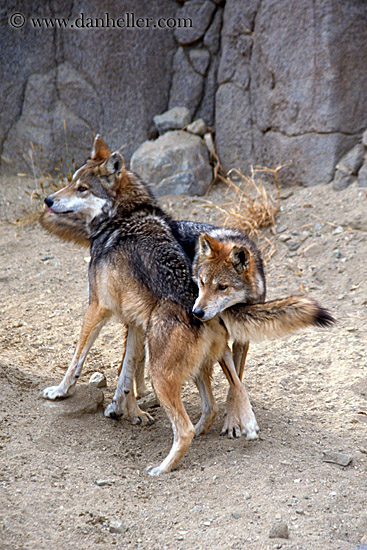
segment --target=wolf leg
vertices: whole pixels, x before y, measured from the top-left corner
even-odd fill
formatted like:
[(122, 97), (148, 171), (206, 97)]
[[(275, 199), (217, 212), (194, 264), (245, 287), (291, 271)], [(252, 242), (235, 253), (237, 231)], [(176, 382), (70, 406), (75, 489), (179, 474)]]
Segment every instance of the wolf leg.
[(111, 404), (105, 409), (104, 414), (106, 417), (117, 418), (124, 416), (130, 419), (133, 424), (151, 424), (154, 420), (149, 414), (141, 410), (137, 404), (134, 392), (135, 366), (144, 358), (144, 335), (140, 328), (130, 325), (128, 331), (125, 352), (122, 363), (122, 368), (118, 380), (116, 391)]
[(238, 437), (241, 433), (246, 435), (247, 439), (252, 440), (257, 439), (259, 430), (246, 389), (238, 377), (229, 348), (227, 346), (222, 358), (219, 362), (230, 384), (230, 396), (227, 397), (227, 408), (229, 408), (229, 414), (227, 414), (226, 421), (223, 428), (222, 435), (228, 432), (228, 437)]
[(156, 377), (152, 374), (152, 379), (153, 385), (160, 402), (163, 406), (171, 422), (174, 438), (173, 444), (169, 453), (159, 466), (146, 468), (148, 473), (155, 476), (171, 471), (175, 468), (187, 450), (195, 434), (195, 429), (188, 416), (181, 399), (181, 387), (182, 381), (173, 377), (169, 380), (164, 377)]
[(195, 436), (205, 433), (212, 426), (218, 411), (218, 406), (214, 398), (211, 385), (211, 380), (212, 362), (206, 362), (200, 371), (200, 373), (195, 378), (195, 382), (200, 393), (202, 405), (202, 412), (201, 417), (195, 427)]
[(82, 371), (83, 365), (88, 352), (98, 335), (101, 329), (110, 317), (109, 311), (100, 307), (98, 303), (91, 303), (85, 315), (78, 343), (74, 355), (67, 371), (61, 383), (57, 386), (51, 386), (46, 388), (43, 392), (43, 398), (53, 400), (69, 396), (70, 391), (75, 385)]
[(159, 400), (163, 406), (171, 422), (174, 440), (171, 448), (167, 456), (159, 466), (148, 468), (149, 475), (158, 475), (173, 470), (185, 454), (195, 434), (195, 429), (184, 407), (181, 397), (181, 389), (183, 381), (191, 376), (202, 360), (202, 350), (204, 343), (203, 329), (194, 329), (189, 325), (186, 315), (178, 311), (177, 306), (167, 303), (154, 311), (149, 322), (146, 338), (147, 363), (152, 384)]
[[(230, 388), (227, 395), (226, 406), (226, 410), (224, 424), (221, 432), (221, 436), (227, 434), (230, 439), (241, 437), (242, 434), (240, 425), (238, 423), (238, 419), (236, 415), (234, 399)], [(233, 342), (233, 361), (240, 381), (243, 380), (244, 369), (249, 346), (249, 342), (244, 344), (237, 342)]]
[(145, 382), (145, 355), (137, 364), (135, 372), (135, 376), (136, 394), (138, 398), (144, 397), (151, 393)]

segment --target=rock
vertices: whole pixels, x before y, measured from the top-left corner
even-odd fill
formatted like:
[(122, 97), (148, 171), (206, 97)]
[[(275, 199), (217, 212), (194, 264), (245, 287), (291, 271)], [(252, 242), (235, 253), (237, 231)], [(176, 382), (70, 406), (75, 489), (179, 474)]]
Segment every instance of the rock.
[[(113, 151), (125, 144), (124, 155), (129, 161), (132, 151), (149, 136), (153, 115), (164, 110), (168, 106), (172, 61), (176, 46), (173, 32), (157, 32), (155, 28), (145, 29), (140, 33), (138, 42), (134, 32), (111, 32), (111, 28), (99, 29), (98, 40), (94, 34), (85, 30), (65, 32), (57, 29), (47, 32), (36, 32), (28, 23), (21, 29), (14, 29), (8, 24), (4, 24), (0, 37), (0, 46), (3, 54), (0, 66), (0, 86), (2, 101), (0, 128), (0, 147), (3, 156), (2, 167), (4, 171), (33, 173), (28, 151), (32, 140), (38, 153), (39, 145), (43, 148), (38, 160), (41, 169), (47, 172), (60, 167), (60, 156), (65, 164), (73, 157), (79, 166), (89, 155), (94, 132), (100, 132), (105, 138)], [(166, 18), (175, 17), (178, 5), (170, 0), (163, 0), (159, 3), (143, 0), (138, 5), (145, 17), (150, 17), (155, 21), (164, 14)], [(38, 13), (47, 18), (55, 16), (53, 8), (38, 0), (29, 4), (25, 3), (21, 10), (27, 20)], [(110, 7), (109, 16), (116, 18), (130, 11), (127, 1)], [(62, 8), (70, 19), (79, 16), (79, 7), (65, 1)], [(123, 51), (123, 64), (116, 58)], [(2, 16), (7, 20), (9, 12), (2, 10)], [(66, 122), (66, 139), (64, 128), (64, 118)], [(140, 92), (149, 89), (149, 94)]]
[(288, 527), (286, 523), (281, 521), (275, 521), (269, 533), (269, 538), (277, 538), (288, 539), (289, 537), (289, 532)]
[(166, 112), (159, 115), (154, 116), (153, 121), (160, 135), (164, 133), (164, 132), (172, 130), (181, 129), (186, 126), (191, 122), (191, 115), (189, 110), (185, 107), (174, 107)]
[(157, 399), (156, 394), (153, 392), (139, 399), (138, 402), (139, 407), (143, 410), (147, 410), (151, 408), (155, 408), (160, 406), (159, 400)]
[(153, 190), (157, 196), (172, 193), (176, 194), (203, 195), (207, 190), (212, 180), (212, 170), (210, 166), (208, 153), (202, 141), (199, 137), (184, 131), (173, 131), (166, 133), (153, 142), (148, 141), (142, 144), (134, 154), (131, 160), (131, 168), (140, 175), (143, 180), (153, 185)]
[(182, 27), (175, 29), (174, 34), (175, 38), (180, 45), (187, 45), (197, 41), (203, 36), (209, 26), (214, 12), (216, 8), (215, 4), (210, 1), (204, 0), (187, 0), (183, 7), (177, 10), (176, 18), (182, 19), (191, 20), (192, 24), (191, 26)]
[(358, 185), (361, 187), (367, 187), (367, 162), (365, 162), (360, 169), (358, 175)]
[(355, 175), (357, 174), (363, 163), (365, 151), (363, 145), (358, 143), (347, 153), (341, 158), (336, 167), (337, 170), (341, 170), (350, 174)]
[(204, 77), (206, 73), (210, 62), (210, 54), (208, 50), (204, 49), (190, 49), (189, 54), (189, 58), (194, 69), (198, 73)]
[(89, 380), (89, 384), (98, 388), (102, 388), (107, 386), (107, 381), (105, 375), (102, 373), (97, 372), (93, 373)]
[(109, 529), (110, 533), (117, 534), (124, 534), (128, 531), (128, 527), (121, 522), (122, 521), (111, 520), (110, 522)]
[(67, 416), (80, 416), (84, 414), (95, 413), (98, 408), (102, 406), (104, 398), (103, 392), (99, 388), (84, 384), (80, 384), (76, 386), (73, 395), (62, 400), (51, 401), (49, 400), (44, 400), (43, 405), (50, 411), (58, 415)]
[(366, 129), (363, 134), (362, 139), (362, 143), (367, 149), (367, 129)]
[(217, 73), (219, 62), (219, 57), (212, 57), (211, 61), (205, 80), (205, 84), (203, 88), (203, 92), (199, 106), (195, 114), (196, 118), (202, 118), (206, 121), (209, 126), (214, 126), (215, 122), (215, 103), (217, 88), (218, 88), (217, 81)]
[(199, 119), (192, 122), (192, 123), (187, 126), (187, 131), (193, 134), (202, 136), (206, 133), (207, 129), (207, 125), (203, 119)]
[(99, 479), (95, 481), (95, 483), (96, 485), (101, 487), (106, 486), (110, 486), (114, 484), (115, 482), (115, 480), (109, 479)]
[(337, 168), (332, 186), (334, 190), (338, 190), (336, 191), (342, 190), (348, 187), (357, 181), (357, 177), (344, 170), (340, 168)]
[(209, 132), (207, 132), (204, 136), (204, 141), (207, 149), (210, 154), (210, 155), (214, 156), (215, 154), (215, 146), (212, 134)]
[(204, 80), (203, 76), (196, 72), (187, 57), (183, 49), (184, 48), (179, 48), (174, 57), (172, 83), (170, 91), (169, 107), (171, 108), (177, 105), (187, 106), (193, 116), (200, 103), (204, 87)]
[[(219, 86), (216, 96), (216, 146), (219, 157), (225, 171), (235, 168), (241, 168), (244, 173), (248, 172), (250, 165), (253, 164), (252, 135), (252, 112), (250, 97), (248, 92), (231, 83), (226, 83)], [(232, 117), (235, 111), (237, 117)]]
[(220, 46), (220, 34), (222, 22), (223, 11), (220, 7), (216, 12), (212, 22), (206, 33), (204, 37), (203, 42), (212, 55), (216, 55), (218, 53)]
[(348, 466), (352, 461), (353, 459), (351, 455), (349, 455), (335, 451), (330, 451), (326, 450), (324, 451), (323, 452), (323, 462), (334, 463), (340, 465), (344, 467)]

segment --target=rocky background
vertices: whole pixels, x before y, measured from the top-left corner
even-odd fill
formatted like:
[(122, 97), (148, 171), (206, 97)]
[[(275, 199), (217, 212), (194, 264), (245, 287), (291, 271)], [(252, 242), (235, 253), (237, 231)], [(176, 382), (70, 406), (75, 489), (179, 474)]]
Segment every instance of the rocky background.
[[(188, 0), (182, 3), (171, 0), (123, 0), (119, 2), (90, 0), (86, 2), (63, 0), (28, 2), (24, 0), (4, 3), (0, 10), (1, 22), (0, 45), (0, 84), (2, 101), (0, 118), (1, 169), (3, 173), (32, 172), (32, 168), (51, 171), (58, 167), (64, 170), (73, 155), (76, 165), (88, 156), (94, 132), (103, 134), (112, 148), (120, 148), (128, 161), (144, 141), (159, 137), (153, 117), (175, 107), (187, 107), (193, 120), (202, 119), (215, 131), (216, 148), (224, 168), (238, 167), (247, 172), (252, 163), (271, 167), (287, 164), (280, 174), (284, 183), (310, 185), (332, 182), (340, 190), (356, 180), (363, 186), (367, 185), (366, 138), (361, 139), (367, 126), (367, 4), (358, 0), (222, 0)], [(33, 29), (28, 23), (22, 29), (14, 29), (8, 24), (9, 14), (20, 12), (27, 16), (60, 17), (76, 17), (82, 12), (91, 17), (102, 16), (106, 11), (114, 18), (130, 12), (143, 17), (183, 17), (192, 19), (192, 28), (160, 29)]]

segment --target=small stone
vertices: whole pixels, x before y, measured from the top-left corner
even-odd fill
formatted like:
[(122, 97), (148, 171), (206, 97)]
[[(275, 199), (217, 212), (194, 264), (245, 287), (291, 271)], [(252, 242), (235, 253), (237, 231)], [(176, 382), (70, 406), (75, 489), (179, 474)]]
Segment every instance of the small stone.
[(334, 463), (344, 467), (348, 466), (352, 461), (353, 459), (351, 455), (349, 455), (335, 451), (324, 450), (323, 453), (323, 462), (332, 463)]
[(286, 242), (290, 240), (291, 238), (291, 236), (289, 234), (285, 233), (279, 236), (279, 241), (282, 242)]
[(89, 380), (89, 384), (93, 386), (98, 388), (102, 388), (107, 386), (107, 383), (105, 375), (99, 372), (95, 372), (90, 378)]
[(115, 482), (115, 480), (107, 479), (99, 479), (95, 481), (95, 483), (96, 485), (101, 487), (104, 486), (110, 486), (114, 484)]
[(204, 135), (204, 141), (207, 148), (210, 154), (213, 156), (215, 155), (215, 147), (213, 137), (211, 133), (209, 132)]
[(286, 243), (290, 251), (295, 251), (300, 247), (300, 243), (295, 241), (291, 241), (291, 240)]
[(269, 538), (279, 538), (288, 539), (289, 537), (289, 532), (288, 527), (286, 523), (281, 521), (276, 521), (273, 525), (271, 529), (269, 534)]
[(207, 125), (203, 119), (198, 119), (193, 122), (187, 126), (187, 131), (193, 134), (202, 136), (206, 133), (207, 129)]
[(110, 522), (109, 529), (110, 533), (119, 534), (123, 534), (127, 532), (128, 531), (128, 527), (124, 525), (121, 521), (117, 521), (113, 520)]
[(160, 115), (156, 115), (153, 119), (156, 127), (159, 133), (162, 134), (170, 130), (176, 130), (181, 129), (186, 126), (191, 122), (191, 115), (189, 109), (185, 107), (181, 107), (177, 106), (179, 107), (174, 107), (168, 111), (165, 112)]
[(367, 128), (363, 134), (362, 139), (362, 143), (367, 149)]
[(344, 228), (341, 226), (337, 226), (333, 232), (332, 233), (333, 235), (340, 234), (344, 232)]
[(233, 514), (232, 512), (232, 516), (234, 519), (238, 519), (240, 518), (240, 514), (236, 512), (234, 512)]

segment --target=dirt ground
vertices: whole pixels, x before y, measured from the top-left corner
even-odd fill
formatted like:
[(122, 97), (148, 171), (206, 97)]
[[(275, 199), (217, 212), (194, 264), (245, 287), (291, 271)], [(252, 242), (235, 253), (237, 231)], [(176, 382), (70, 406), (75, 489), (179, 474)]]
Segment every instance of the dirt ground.
[[(87, 299), (87, 251), (58, 241), (35, 224), (14, 223), (30, 205), (26, 190), (32, 190), (33, 181), (15, 177), (0, 180), (0, 333), (1, 345), (0, 368), (1, 461), (0, 476), (0, 548), (4, 550), (29, 549), (155, 549), (168, 550), (225, 549), (350, 550), (367, 542), (367, 281), (367, 192), (354, 186), (338, 193), (327, 186), (306, 189), (296, 188), (282, 190), (282, 207), (274, 231), (265, 230), (260, 244), (269, 240), (276, 251), (266, 267), (269, 299), (296, 292), (308, 292), (330, 309), (338, 323), (330, 330), (309, 329), (288, 339), (251, 345), (246, 370), (246, 382), (261, 432), (258, 442), (220, 438), (227, 384), (219, 367), (215, 369), (214, 390), (221, 411), (209, 433), (195, 440), (177, 471), (155, 479), (145, 474), (146, 465), (158, 463), (171, 447), (171, 427), (161, 407), (150, 410), (157, 422), (147, 427), (134, 426), (124, 419), (117, 422), (104, 417), (102, 408), (91, 414), (64, 414), (66, 405), (79, 395), (51, 406), (38, 395), (51, 382), (59, 382), (73, 353)], [(109, 384), (103, 395), (105, 406), (112, 398), (121, 351), (121, 328), (115, 323), (106, 328), (90, 353), (80, 384), (84, 390), (93, 371), (105, 372)], [(219, 223), (219, 212), (195, 199), (170, 196), (161, 202), (176, 216)], [(200, 403), (195, 386), (189, 383), (182, 389), (187, 410), (195, 421), (200, 415)], [(348, 467), (324, 461), (323, 451), (340, 452), (353, 458)], [(290, 538), (269, 538), (273, 525), (285, 522)], [(217, 186), (208, 198), (218, 204), (225, 200), (223, 187)]]

